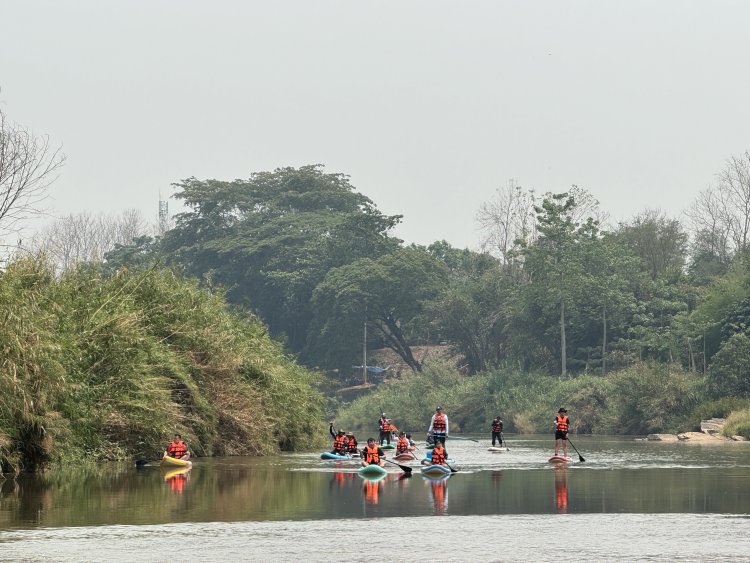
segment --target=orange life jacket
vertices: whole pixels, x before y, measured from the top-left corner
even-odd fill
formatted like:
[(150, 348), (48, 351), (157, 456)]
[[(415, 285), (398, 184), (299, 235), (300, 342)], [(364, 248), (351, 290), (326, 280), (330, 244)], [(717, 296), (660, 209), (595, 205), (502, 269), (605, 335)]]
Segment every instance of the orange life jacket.
[(569, 424), (569, 420), (567, 416), (563, 416), (557, 415), (555, 418), (556, 431), (557, 430), (564, 432), (568, 431)]
[(345, 435), (336, 435), (334, 439), (333, 446), (333, 450), (336, 452), (346, 452), (348, 444), (348, 440)]
[(384, 432), (389, 432), (391, 429), (391, 425), (389, 421), (385, 418), (381, 418), (379, 422), (379, 426), (381, 427), (381, 431)]
[(408, 440), (404, 437), (400, 437), (398, 441), (396, 446), (396, 450), (397, 454), (408, 452), (410, 444), (409, 444)]
[(444, 433), (446, 429), (445, 414), (435, 414), (432, 427), (434, 432)]
[(167, 454), (174, 458), (179, 459), (186, 454), (188, 450), (184, 442), (181, 440), (177, 443), (171, 442), (167, 448)]
[(444, 448), (440, 446), (436, 446), (432, 451), (431, 462), (436, 465), (445, 465), (447, 458), (447, 454)]
[(375, 445), (371, 447), (367, 445), (363, 450), (366, 464), (379, 464), (380, 462), (379, 446)]
[(350, 453), (357, 453), (358, 449), (358, 444), (356, 438), (353, 436), (349, 436), (351, 437), (347, 437), (347, 451)]
[(492, 431), (495, 432), (501, 432), (502, 430), (502, 422), (500, 421), (493, 421), (492, 426)]

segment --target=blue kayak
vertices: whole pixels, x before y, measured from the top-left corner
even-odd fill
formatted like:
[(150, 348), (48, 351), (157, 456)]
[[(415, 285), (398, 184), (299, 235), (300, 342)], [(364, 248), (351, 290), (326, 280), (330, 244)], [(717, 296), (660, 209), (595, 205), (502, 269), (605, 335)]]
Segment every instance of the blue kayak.
[(421, 473), (428, 476), (435, 476), (439, 477), (445, 475), (450, 475), (452, 471), (448, 467), (441, 465), (430, 465), (425, 467), (421, 468)]
[(357, 472), (361, 475), (370, 477), (377, 476), (381, 476), (386, 474), (387, 470), (379, 465), (375, 464), (364, 466)]

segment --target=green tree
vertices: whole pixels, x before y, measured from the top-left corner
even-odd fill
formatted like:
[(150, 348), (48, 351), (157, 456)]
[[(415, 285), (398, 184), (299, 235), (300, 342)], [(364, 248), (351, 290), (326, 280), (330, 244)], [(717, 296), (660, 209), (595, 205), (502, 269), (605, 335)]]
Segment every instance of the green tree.
[(290, 350), (300, 353), (309, 337), (307, 331), (311, 318), (310, 302), (313, 290), (330, 270), (362, 258), (374, 259), (399, 247), (400, 241), (389, 236), (389, 232), (400, 220), (400, 216), (387, 216), (380, 213), (370, 199), (356, 192), (345, 175), (325, 173), (321, 165), (254, 173), (248, 180), (228, 182), (190, 178), (177, 184), (176, 198), (181, 199), (190, 210), (177, 216), (175, 228), (165, 234), (162, 251), (171, 262), (178, 264), (187, 272), (199, 278), (209, 273), (212, 281), (226, 287), (228, 301), (250, 308), (265, 321), (274, 335), (286, 337)]
[(652, 279), (663, 278), (672, 279), (679, 278), (682, 273), (686, 261), (688, 237), (679, 221), (667, 218), (663, 213), (657, 210), (648, 210), (636, 216), (630, 223), (621, 223), (616, 233), (632, 250), (634, 254), (641, 258), (644, 271), (648, 272)]
[(312, 299), (314, 317), (306, 356), (330, 367), (343, 367), (356, 360), (361, 344), (361, 329), (363, 321), (373, 327), (385, 346), (395, 351), (412, 370), (421, 371), (421, 364), (413, 355), (409, 341), (411, 325), (421, 312), (424, 302), (434, 298), (444, 285), (448, 275), (446, 267), (423, 249), (410, 247), (374, 259), (364, 258), (329, 271), (324, 280), (315, 288)]
[(522, 253), (529, 282), (522, 289), (523, 300), (529, 311), (537, 310), (547, 315), (554, 310), (558, 318), (560, 376), (566, 376), (568, 367), (567, 354), (567, 330), (566, 309), (575, 303), (579, 303), (585, 291), (593, 286), (592, 273), (586, 262), (590, 252), (589, 247), (597, 242), (599, 233), (597, 222), (590, 217), (582, 223), (575, 219), (576, 199), (568, 193), (545, 195), (541, 206), (536, 207), (538, 239), (532, 244), (522, 246)]
[(720, 349), (714, 356), (708, 372), (709, 386), (714, 396), (733, 396), (750, 397), (750, 336), (745, 333), (736, 333), (723, 343)]

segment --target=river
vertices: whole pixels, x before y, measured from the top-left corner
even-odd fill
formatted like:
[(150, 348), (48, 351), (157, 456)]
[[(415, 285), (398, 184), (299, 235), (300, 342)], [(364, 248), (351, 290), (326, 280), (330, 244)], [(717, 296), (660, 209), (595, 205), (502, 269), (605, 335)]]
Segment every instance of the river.
[(552, 444), (548, 436), (508, 436), (507, 451), (491, 453), (485, 436), (449, 440), (447, 447), (457, 473), (438, 481), (421, 476), (417, 462), (411, 478), (391, 464), (387, 476), (376, 482), (360, 478), (352, 461), (323, 462), (317, 452), (258, 458), (235, 457), (196, 459), (189, 473), (163, 473), (157, 465), (140, 469), (119, 463), (105, 467), (51, 472), (42, 476), (24, 476), (0, 482), (0, 561), (170, 561), (176, 557), (210, 561), (327, 561), (342, 558), (348, 561), (549, 561), (555, 560), (592, 561), (620, 560), (750, 561), (750, 443), (684, 444), (651, 443), (622, 437), (573, 437), (581, 457), (570, 449), (571, 463), (561, 467), (547, 462)]

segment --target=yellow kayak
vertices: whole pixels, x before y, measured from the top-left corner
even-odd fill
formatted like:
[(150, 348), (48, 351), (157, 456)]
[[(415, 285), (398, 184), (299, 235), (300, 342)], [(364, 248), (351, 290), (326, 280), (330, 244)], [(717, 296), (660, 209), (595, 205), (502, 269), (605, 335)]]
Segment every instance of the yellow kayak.
[(164, 456), (161, 461), (160, 465), (163, 467), (178, 467), (187, 468), (192, 467), (192, 462), (188, 460), (178, 459), (168, 456)]

